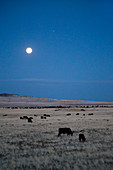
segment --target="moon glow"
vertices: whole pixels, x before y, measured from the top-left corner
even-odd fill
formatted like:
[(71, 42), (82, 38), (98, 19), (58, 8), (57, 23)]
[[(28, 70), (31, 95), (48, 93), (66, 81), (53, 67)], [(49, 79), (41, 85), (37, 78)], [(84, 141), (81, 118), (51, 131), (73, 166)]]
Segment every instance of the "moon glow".
[(26, 52), (27, 54), (31, 54), (32, 53), (32, 49), (33, 48), (30, 47), (26, 48)]

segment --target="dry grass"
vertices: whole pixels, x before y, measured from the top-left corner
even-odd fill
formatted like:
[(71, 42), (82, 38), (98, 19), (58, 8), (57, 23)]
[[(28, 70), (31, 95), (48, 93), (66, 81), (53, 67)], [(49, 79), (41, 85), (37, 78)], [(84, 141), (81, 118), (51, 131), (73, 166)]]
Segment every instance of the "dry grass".
[[(59, 169), (66, 170), (72, 169), (79, 170), (79, 169), (83, 170), (87, 169), (90, 170), (94, 169), (111, 170), (113, 169), (113, 108), (85, 108), (85, 111), (81, 111), (81, 108), (63, 108), (57, 110), (53, 108), (49, 109), (0, 109), (0, 170), (15, 170), (21, 169), (25, 170), (32, 169), (44, 170), (49, 169)], [(61, 137), (57, 137), (59, 127), (69, 127), (75, 132), (73, 136), (62, 135)], [(33, 116), (33, 123), (28, 123), (27, 120), (20, 119), (20, 116), (26, 116)], [(79, 142), (78, 137), (80, 132), (84, 133), (86, 137), (86, 142)], [(51, 116), (41, 120), (40, 116), (44, 114), (48, 114)], [(65, 115), (71, 113), (70, 117)], [(88, 115), (89, 113), (93, 113), (93, 115)], [(77, 112), (80, 115), (76, 115)], [(85, 116), (82, 115), (85, 114)]]

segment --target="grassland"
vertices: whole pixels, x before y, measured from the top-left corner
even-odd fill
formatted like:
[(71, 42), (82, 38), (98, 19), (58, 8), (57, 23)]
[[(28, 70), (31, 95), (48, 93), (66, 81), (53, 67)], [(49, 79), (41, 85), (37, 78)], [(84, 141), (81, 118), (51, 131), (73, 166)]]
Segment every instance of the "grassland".
[[(113, 169), (113, 108), (98, 108), (94, 107), (89, 108), (85, 108), (85, 111), (78, 107), (72, 107), (68, 108), (53, 108), (31, 109), (12, 109), (0, 108), (0, 170), (20, 170), (18, 169), (26, 170), (30, 169), (37, 170), (56, 169), (60, 170), (70, 169), (79, 170), (83, 170), (87, 169), (90, 170), (94, 169), (111, 170)], [(68, 136), (63, 134), (58, 138), (58, 129), (61, 127), (67, 127), (71, 128), (74, 132), (73, 136)], [(79, 142), (78, 135), (79, 137), (79, 133), (83, 133), (86, 138), (86, 142)], [(29, 123), (26, 119), (20, 119), (20, 116), (24, 116), (33, 117), (33, 122)], [(41, 119), (41, 116), (45, 114), (51, 115), (45, 119)], [(68, 112), (72, 115), (67, 116)], [(75, 114), (79, 113), (79, 115)]]

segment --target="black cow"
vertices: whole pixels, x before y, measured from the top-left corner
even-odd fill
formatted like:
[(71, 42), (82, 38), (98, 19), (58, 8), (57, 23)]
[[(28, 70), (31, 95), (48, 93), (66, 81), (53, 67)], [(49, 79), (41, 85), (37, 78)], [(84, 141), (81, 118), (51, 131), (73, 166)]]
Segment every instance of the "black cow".
[(68, 113), (67, 116), (70, 116), (71, 114), (72, 113)]
[(29, 119), (28, 117), (28, 122), (32, 123), (32, 119), (33, 119), (31, 116)]
[(88, 115), (93, 115), (93, 113), (89, 113)]
[(29, 117), (29, 119), (33, 119), (33, 117)]
[(22, 116), (24, 117), (20, 117), (20, 119), (28, 119), (28, 116)]
[(86, 138), (85, 138), (84, 134), (79, 134), (79, 141), (82, 142), (80, 141), (85, 142)]
[(45, 117), (50, 117), (50, 115), (46, 114), (42, 115)]
[(65, 134), (73, 136), (73, 131), (69, 128), (59, 128), (58, 134), (58, 138), (61, 134)]
[(45, 116), (41, 116), (41, 119), (46, 119), (46, 117)]
[(28, 119), (28, 116), (23, 116), (23, 119)]

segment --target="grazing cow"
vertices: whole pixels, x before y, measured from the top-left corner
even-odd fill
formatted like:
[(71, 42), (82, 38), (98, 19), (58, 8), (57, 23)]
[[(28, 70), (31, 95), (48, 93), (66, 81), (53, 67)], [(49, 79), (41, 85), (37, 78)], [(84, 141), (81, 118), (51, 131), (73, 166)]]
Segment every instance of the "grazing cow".
[(33, 119), (33, 117), (29, 117), (29, 119)]
[(89, 113), (88, 115), (93, 115), (93, 113)]
[(23, 119), (28, 119), (28, 116), (23, 116)]
[(70, 116), (71, 114), (72, 113), (68, 113), (67, 116)]
[(26, 116), (22, 116), (24, 117), (20, 117), (20, 119), (28, 119), (28, 117)]
[(43, 116), (41, 116), (41, 119), (43, 119)]
[(79, 115), (79, 113), (76, 113), (76, 115)]
[(46, 117), (45, 116), (41, 116), (41, 119), (46, 119)]
[(80, 141), (85, 142), (86, 138), (85, 138), (84, 134), (79, 134), (79, 141), (82, 142)]
[(7, 114), (2, 115), (5, 116), (7, 116)]
[(37, 117), (37, 115), (35, 114), (33, 115)]
[(85, 109), (81, 109), (81, 111), (85, 111)]
[(58, 137), (62, 134), (72, 135), (71, 136), (73, 135), (73, 131), (69, 128), (59, 128)]
[(50, 115), (46, 114), (42, 115), (45, 117), (50, 117)]
[(29, 119), (28, 117), (28, 122), (32, 123), (32, 117), (30, 117)]

